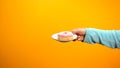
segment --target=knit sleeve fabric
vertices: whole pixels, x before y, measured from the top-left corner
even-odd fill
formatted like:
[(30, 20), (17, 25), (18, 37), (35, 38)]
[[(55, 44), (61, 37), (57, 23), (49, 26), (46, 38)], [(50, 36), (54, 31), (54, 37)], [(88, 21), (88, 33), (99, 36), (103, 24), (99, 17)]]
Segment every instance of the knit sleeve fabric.
[(102, 44), (109, 47), (114, 48), (120, 48), (120, 30), (103, 30), (92, 28), (87, 28), (86, 30), (86, 34), (84, 39), (83, 42), (85, 42), (93, 44), (97, 43)]

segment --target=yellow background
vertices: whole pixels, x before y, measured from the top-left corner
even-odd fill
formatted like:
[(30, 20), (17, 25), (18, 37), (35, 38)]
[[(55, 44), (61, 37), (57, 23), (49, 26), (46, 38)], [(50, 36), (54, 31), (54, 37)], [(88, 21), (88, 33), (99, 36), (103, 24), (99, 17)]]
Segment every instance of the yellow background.
[(109, 29), (120, 29), (120, 1), (118, 0), (0, 0), (0, 68), (120, 68), (120, 49), (114, 49), (98, 44), (93, 45), (85, 43), (82, 43), (78, 41), (74, 42), (63, 43), (56, 41), (51, 38), (51, 35), (57, 32), (67, 30), (71, 30), (75, 28), (81, 27), (82, 28), (87, 28), (92, 27), (90, 28)]

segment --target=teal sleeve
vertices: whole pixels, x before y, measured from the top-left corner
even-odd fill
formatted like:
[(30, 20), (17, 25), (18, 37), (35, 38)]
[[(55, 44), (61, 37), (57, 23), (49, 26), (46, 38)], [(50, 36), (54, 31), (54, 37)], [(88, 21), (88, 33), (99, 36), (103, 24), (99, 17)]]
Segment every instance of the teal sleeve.
[(120, 30), (103, 30), (91, 28), (87, 28), (86, 30), (86, 34), (84, 39), (83, 42), (92, 43), (90, 44), (99, 43), (112, 48), (120, 48)]

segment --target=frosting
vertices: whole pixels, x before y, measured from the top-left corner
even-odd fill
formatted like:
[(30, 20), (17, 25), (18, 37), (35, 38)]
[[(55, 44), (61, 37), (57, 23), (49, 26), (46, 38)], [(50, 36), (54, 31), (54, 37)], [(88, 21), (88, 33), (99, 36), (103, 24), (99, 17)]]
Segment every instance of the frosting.
[(71, 32), (60, 32), (58, 35), (58, 36), (65, 37), (73, 36), (73, 33)]

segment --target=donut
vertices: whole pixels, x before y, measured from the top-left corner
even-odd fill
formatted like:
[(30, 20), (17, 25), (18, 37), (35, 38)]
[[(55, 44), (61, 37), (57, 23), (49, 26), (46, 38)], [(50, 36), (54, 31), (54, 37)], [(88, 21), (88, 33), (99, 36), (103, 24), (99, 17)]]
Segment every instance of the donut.
[(58, 40), (61, 41), (69, 41), (73, 40), (73, 33), (68, 31), (66, 31), (58, 33)]

